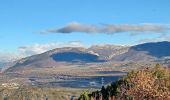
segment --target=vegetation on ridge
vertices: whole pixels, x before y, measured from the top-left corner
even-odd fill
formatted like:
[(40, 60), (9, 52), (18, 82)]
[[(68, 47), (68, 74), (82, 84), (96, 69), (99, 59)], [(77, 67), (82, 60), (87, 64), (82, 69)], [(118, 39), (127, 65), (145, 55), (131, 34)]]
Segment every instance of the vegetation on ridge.
[(157, 65), (153, 68), (145, 68), (141, 70), (136, 71), (132, 71), (128, 73), (125, 77), (117, 81), (112, 83), (109, 85), (105, 87), (103, 86), (100, 91), (96, 91), (91, 93), (84, 92), (84, 93), (80, 95), (79, 100), (170, 100), (170, 69), (165, 67), (161, 67), (159, 64), (155, 64)]

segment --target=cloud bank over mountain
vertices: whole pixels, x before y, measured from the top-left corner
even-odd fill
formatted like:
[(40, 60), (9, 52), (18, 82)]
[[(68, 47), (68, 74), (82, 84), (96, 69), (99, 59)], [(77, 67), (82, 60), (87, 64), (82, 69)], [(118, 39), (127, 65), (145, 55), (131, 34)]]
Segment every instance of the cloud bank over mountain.
[(29, 56), (42, 53), (47, 51), (50, 50), (57, 48), (66, 47), (83, 47), (83, 43), (82, 43), (79, 41), (71, 41), (69, 42), (54, 42), (42, 44), (37, 43), (35, 44), (22, 46), (18, 48), (19, 54), (23, 56)]
[(8, 53), (0, 52), (0, 62), (7, 62), (16, 61), (14, 60), (19, 59), (19, 56), (17, 54), (13, 53)]
[(39, 44), (41, 43), (36, 43), (29, 45), (24, 45), (17, 48), (17, 52), (13, 53), (15, 52), (11, 52), (3, 53), (5, 52), (0, 52), (0, 62), (9, 62), (13, 61), (26, 57), (42, 53), (56, 48), (67, 47), (82, 47), (85, 45), (80, 41), (72, 41), (68, 42), (55, 42), (45, 43)]

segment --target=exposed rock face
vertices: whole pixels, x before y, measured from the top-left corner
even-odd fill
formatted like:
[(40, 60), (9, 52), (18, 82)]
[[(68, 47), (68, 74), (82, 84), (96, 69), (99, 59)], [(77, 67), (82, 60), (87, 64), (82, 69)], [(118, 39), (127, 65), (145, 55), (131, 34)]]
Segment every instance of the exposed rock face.
[(123, 46), (109, 45), (97, 45), (93, 46), (89, 48), (88, 47), (88, 51), (91, 51), (99, 55), (101, 59), (109, 60), (115, 56), (118, 55), (122, 54), (128, 51), (129, 47)]

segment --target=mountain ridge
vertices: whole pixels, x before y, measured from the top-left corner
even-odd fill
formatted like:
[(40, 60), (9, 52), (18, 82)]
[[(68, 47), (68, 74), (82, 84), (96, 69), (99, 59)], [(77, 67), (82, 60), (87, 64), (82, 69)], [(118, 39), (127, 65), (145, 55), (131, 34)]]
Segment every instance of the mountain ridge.
[(170, 42), (166, 41), (162, 41), (164, 42), (153, 42), (141, 44), (129, 47), (127, 46), (121, 46), (109, 45), (103, 46), (105, 45), (99, 46), (92, 46), (88, 48), (76, 47), (70, 47), (58, 48), (45, 52), (41, 54), (35, 55), (21, 59), (15, 62), (14, 65), (7, 69), (9, 72), (9, 69), (13, 69), (21, 67), (47, 67), (58, 66), (63, 62), (67, 64), (69, 63), (74, 64), (96, 63), (102, 63), (106, 62), (119, 61), (124, 62), (124, 61), (128, 62), (132, 61), (136, 62), (141, 61), (145, 62), (162, 60), (163, 59), (170, 56)]

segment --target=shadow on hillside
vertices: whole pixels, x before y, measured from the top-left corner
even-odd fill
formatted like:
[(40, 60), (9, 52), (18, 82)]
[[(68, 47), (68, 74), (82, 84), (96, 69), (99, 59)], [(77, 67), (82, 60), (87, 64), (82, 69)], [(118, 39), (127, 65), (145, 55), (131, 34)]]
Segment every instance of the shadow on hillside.
[(53, 54), (51, 57), (56, 61), (60, 61), (74, 63), (85, 63), (100, 62), (106, 62), (103, 60), (99, 60), (97, 55), (95, 55), (87, 53), (79, 52), (80, 53), (74, 52), (63, 52), (61, 53)]
[(133, 46), (131, 49), (138, 51), (144, 51), (148, 53), (148, 55), (149, 55), (159, 58), (163, 57), (170, 56), (170, 42), (165, 42), (167, 41), (163, 42), (151, 43), (146, 43), (139, 45)]

